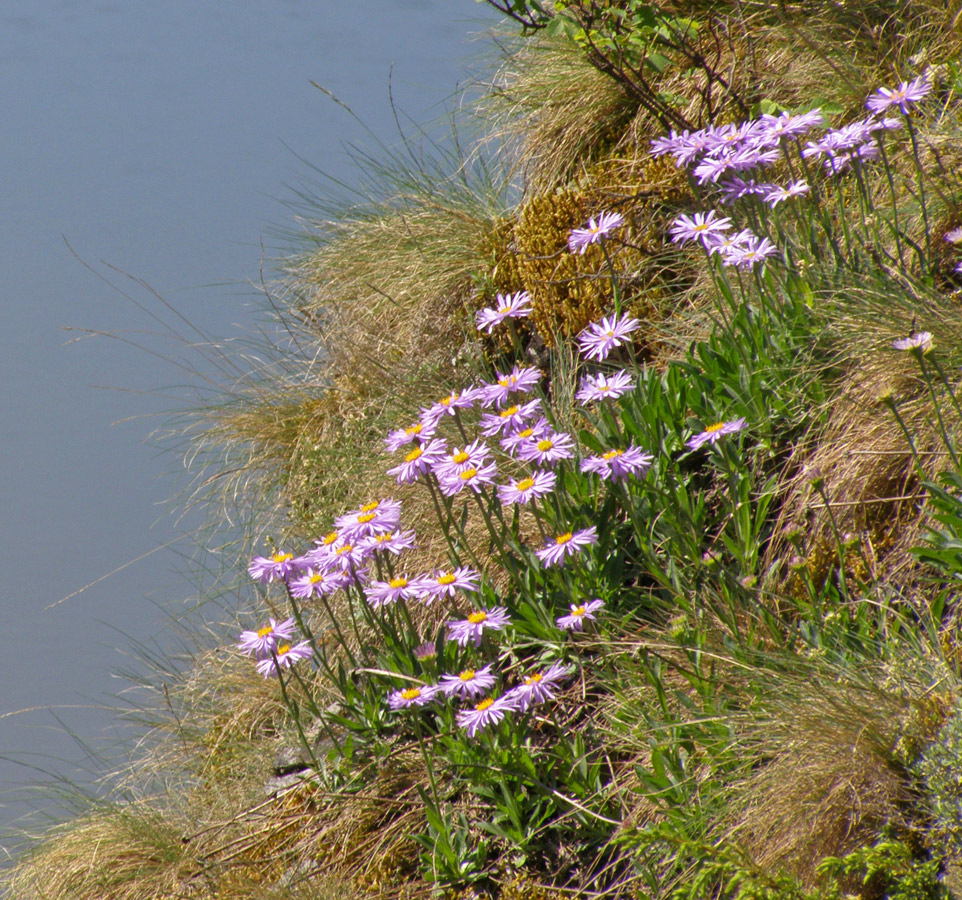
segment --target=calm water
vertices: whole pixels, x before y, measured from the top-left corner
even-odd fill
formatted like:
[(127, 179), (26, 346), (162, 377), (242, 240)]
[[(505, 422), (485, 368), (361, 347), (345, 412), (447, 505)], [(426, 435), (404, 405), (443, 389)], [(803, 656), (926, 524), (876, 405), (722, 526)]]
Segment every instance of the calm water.
[(178, 455), (144, 442), (172, 411), (191, 401), (190, 378), (175, 362), (195, 360), (170, 329), (195, 337), (139, 280), (158, 293), (199, 329), (218, 338), (243, 338), (261, 321), (260, 301), (248, 283), (258, 280), (262, 257), (282, 255), (275, 228), (293, 226), (293, 215), (282, 203), (308, 171), (299, 156), (349, 183), (356, 177), (343, 149), (346, 142), (367, 141), (363, 128), (309, 83), (313, 80), (335, 92), (387, 143), (396, 138), (388, 97), (389, 72), (396, 105), (417, 122), (436, 118), (481, 48), (469, 40), (492, 21), (486, 7), (469, 0), (270, 0), (140, 3), (81, 0), (5, 0), (0, 7), (0, 166), (4, 187), (0, 249), (0, 405), (0, 525), (4, 550), (2, 693), (0, 715), (0, 826), (22, 814), (31, 801), (23, 788), (43, 779), (33, 766), (88, 783), (95, 776), (83, 744), (104, 748), (112, 737), (114, 696), (130, 684), (117, 671), (140, 668), (138, 646), (173, 646), (170, 618), (190, 608), (197, 589), (185, 574), (196, 518), (175, 524), (164, 503), (185, 484)]

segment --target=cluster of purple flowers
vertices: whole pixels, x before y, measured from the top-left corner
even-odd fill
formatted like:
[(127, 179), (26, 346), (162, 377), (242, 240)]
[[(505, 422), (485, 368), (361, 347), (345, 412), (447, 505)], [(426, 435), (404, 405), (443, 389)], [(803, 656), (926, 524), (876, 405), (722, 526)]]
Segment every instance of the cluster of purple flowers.
[(706, 213), (696, 213), (692, 216), (682, 214), (672, 223), (670, 230), (673, 241), (682, 245), (690, 241), (699, 241), (711, 256), (718, 253), (725, 265), (733, 265), (743, 268), (751, 268), (777, 253), (777, 248), (768, 238), (755, 235), (750, 230), (732, 231), (730, 218), (717, 216), (714, 210)]
[(289, 667), (295, 662), (313, 656), (313, 651), (307, 640), (292, 644), (295, 633), (294, 620), (290, 618), (282, 622), (278, 622), (271, 617), (266, 625), (255, 631), (243, 631), (240, 636), (238, 647), (243, 653), (255, 657), (258, 661), (256, 665), (257, 671), (265, 677), (279, 674), (280, 668)]
[(571, 674), (571, 670), (562, 664), (556, 663), (544, 669), (526, 674), (519, 683), (500, 696), (493, 696), (488, 693), (496, 687), (497, 679), (490, 664), (480, 669), (466, 669), (455, 675), (444, 674), (437, 685), (420, 685), (392, 691), (387, 698), (390, 708), (397, 710), (423, 706), (436, 699), (445, 698), (473, 702), (470, 707), (458, 711), (456, 718), (458, 726), (465, 729), (468, 737), (473, 738), (477, 732), (501, 721), (508, 712), (525, 713), (534, 707), (555, 699), (560, 683)]

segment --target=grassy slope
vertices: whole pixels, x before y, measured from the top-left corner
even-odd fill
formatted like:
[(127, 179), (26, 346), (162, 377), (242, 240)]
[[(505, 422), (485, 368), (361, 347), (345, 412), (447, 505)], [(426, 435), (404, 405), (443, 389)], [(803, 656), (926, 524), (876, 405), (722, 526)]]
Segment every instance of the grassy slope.
[[(580, 428), (585, 446), (611, 439), (613, 424), (659, 455), (645, 491), (616, 495), (568, 478), (565, 501), (602, 524), (605, 548), (590, 586), (604, 591), (610, 618), (575, 642), (550, 631), (553, 617), (586, 582), (498, 565), (497, 547), (485, 565), (489, 595), (527, 617), (498, 656), (511, 673), (556, 657), (579, 671), (551, 714), (471, 743), (448, 721), (425, 719), (429, 735), (384, 711), (384, 692), (406, 683), (317, 671), (279, 693), (230, 644), (202, 655), (167, 702), (171, 712), (132, 770), (125, 794), (39, 839), (6, 878), (11, 898), (418, 896), (438, 886), (512, 896), (730, 896), (936, 895), (961, 850), (951, 772), (958, 764), (954, 581), (959, 517), (952, 483), (939, 506), (945, 532), (924, 569), (907, 548), (919, 542), (923, 481), (947, 465), (956, 407), (909, 355), (893, 358), (890, 340), (903, 330), (937, 324), (940, 364), (957, 371), (962, 332), (945, 248), (929, 279), (859, 256), (815, 261), (770, 304), (765, 284), (747, 285), (740, 310), (715, 305), (717, 281), (694, 254), (677, 252), (664, 237), (670, 220), (696, 203), (679, 171), (649, 158), (647, 141), (661, 132), (631, 86), (602, 73), (571, 43), (536, 36), (518, 48), (488, 100), (496, 147), (516, 151), (525, 187), (516, 203), (508, 186), (515, 177), (445, 153), (412, 169), (399, 156), (370, 166), (382, 193), (338, 212), (318, 207), (314, 246), (292, 264), (282, 316), (297, 340), (284, 362), (214, 411), (205, 440), (226, 447), (238, 472), (223, 496), (270, 497), (284, 514), (257, 525), (296, 549), (306, 546), (344, 509), (390, 493), (422, 539), (408, 571), (431, 568), (448, 550), (428, 497), (385, 480), (381, 438), (439, 396), (518, 360), (541, 365), (556, 424)], [(938, 65), (958, 54), (948, 16), (937, 4), (871, 4), (857, 10), (824, 1), (810, 18), (763, 2), (720, 13), (727, 40), (718, 62), (747, 106), (768, 98), (805, 109), (817, 100), (853, 114), (876, 84), (917, 69), (919, 52)], [(632, 350), (648, 363), (614, 420), (578, 418), (570, 337), (613, 303), (602, 253), (566, 254), (567, 233), (603, 208), (617, 208), (630, 222), (613, 260), (627, 309), (646, 323)], [(329, 634), (329, 661), (364, 658), (367, 670), (413, 664), (396, 632), (433, 635), (451, 613), (431, 608), (380, 633), (375, 621), (351, 631), (345, 599), (309, 619)], [(927, 158), (933, 235), (959, 224), (950, 159), (958, 125), (953, 70), (944, 67), (920, 135), (945, 158)], [(499, 291), (530, 290), (536, 311), (516, 342), (476, 335), (471, 317)], [(752, 421), (738, 456), (684, 457), (685, 431), (739, 413)], [(252, 617), (286, 615), (283, 595), (272, 589), (252, 598)], [(906, 233), (921, 244), (917, 195), (900, 194)], [(301, 726), (324, 777), (275, 754), (303, 754)], [(451, 655), (409, 671), (422, 678), (466, 659)], [(471, 512), (466, 540), (483, 549), (486, 523)], [(835, 196), (836, 223), (852, 213), (858, 194)], [(533, 541), (540, 524), (525, 515), (511, 538)], [(678, 94), (693, 86), (668, 69), (666, 86)], [(491, 770), (510, 790), (493, 789)], [(866, 188), (884, 198), (883, 180)]]

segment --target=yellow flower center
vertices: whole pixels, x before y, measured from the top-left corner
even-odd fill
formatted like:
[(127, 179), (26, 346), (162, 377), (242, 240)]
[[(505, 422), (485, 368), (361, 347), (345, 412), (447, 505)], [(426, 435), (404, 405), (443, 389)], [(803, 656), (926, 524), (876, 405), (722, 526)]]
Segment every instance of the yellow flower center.
[(529, 477), (517, 482), (515, 486), (517, 490), (523, 492), (531, 489), (534, 485), (534, 479)]
[(289, 553), (277, 553), (272, 555), (272, 561), (275, 563), (282, 563), (287, 561), (293, 558), (293, 554)]
[(437, 578), (437, 583), (440, 585), (448, 585), (453, 583), (456, 579), (455, 573), (445, 573)]
[(506, 388), (510, 386), (511, 382), (511, 378), (503, 378), (498, 380), (498, 385)]
[(403, 699), (408, 701), (416, 699), (421, 695), (421, 689), (417, 687), (412, 687), (401, 691), (401, 695)]
[(602, 459), (606, 460), (610, 460), (618, 457), (623, 455), (623, 451), (619, 450), (612, 450), (602, 454)]
[(273, 627), (269, 625), (263, 627), (257, 631), (258, 636), (262, 638), (267, 636), (273, 633)]
[(366, 524), (372, 521), (376, 518), (376, 513), (371, 512), (362, 514), (357, 517), (357, 522), (360, 524)]
[(404, 456), (405, 462), (409, 463), (414, 461), (418, 459), (423, 453), (422, 448), (416, 448)]
[(470, 459), (470, 454), (462, 450), (455, 453), (451, 457), (453, 461), (458, 464), (462, 464)]
[(291, 649), (289, 644), (283, 644), (277, 648), (276, 652), (279, 657), (284, 655), (288, 653)]
[(705, 428), (705, 432), (712, 433), (720, 431), (724, 426), (725, 422), (717, 422), (710, 425)]
[(474, 680), (475, 676), (475, 670), (471, 669), (463, 670), (459, 675), (459, 679), (463, 682), (468, 682)]
[(325, 577), (323, 573), (314, 573), (309, 576), (310, 584), (316, 584), (323, 581)]
[(475, 705), (475, 709), (480, 712), (485, 710), (492, 706), (494, 702), (492, 698), (485, 698)]
[(340, 556), (351, 552), (353, 549), (353, 545), (346, 544), (336, 550), (336, 555)]
[(557, 536), (555, 540), (557, 545), (562, 545), (572, 540), (573, 536), (573, 533), (569, 531), (561, 535)]
[(459, 478), (463, 481), (467, 481), (474, 477), (478, 474), (478, 470), (475, 468), (470, 468), (460, 473), (459, 474)]
[(507, 304), (498, 307), (497, 312), (502, 315), (510, 311), (511, 311), (512, 307)]
[(552, 440), (548, 439), (543, 439), (538, 441), (536, 446), (539, 451), (544, 452), (552, 449), (554, 445)]
[(415, 436), (420, 434), (423, 429), (423, 423), (418, 423), (404, 429), (406, 435), (411, 436)]
[(532, 675), (524, 677), (524, 682), (526, 685), (530, 685), (539, 683), (542, 679), (542, 673), (537, 673)]
[(359, 509), (363, 513), (367, 513), (376, 510), (380, 505), (380, 501), (374, 501), (364, 505)]
[(453, 392), (438, 402), (444, 406), (449, 406), (457, 397), (457, 392)]
[(478, 611), (468, 615), (467, 620), (472, 624), (479, 624), (485, 622), (487, 619), (487, 614), (483, 611)]
[(571, 615), (580, 617), (585, 615), (586, 611), (585, 606), (582, 605), (571, 609)]
[(394, 589), (406, 587), (408, 584), (408, 579), (402, 576), (398, 576), (389, 580), (389, 586)]
[(339, 535), (338, 531), (333, 531), (325, 535), (321, 540), (321, 545), (328, 546), (334, 543), (338, 539)]
[(704, 223), (700, 223), (693, 226), (693, 230), (697, 232), (705, 231), (709, 227), (709, 223), (705, 222)]
[(527, 428), (517, 433), (517, 437), (522, 438), (526, 438), (531, 437), (534, 433), (534, 428)]
[(500, 412), (500, 418), (508, 418), (518, 413), (519, 409), (518, 405), (514, 405)]

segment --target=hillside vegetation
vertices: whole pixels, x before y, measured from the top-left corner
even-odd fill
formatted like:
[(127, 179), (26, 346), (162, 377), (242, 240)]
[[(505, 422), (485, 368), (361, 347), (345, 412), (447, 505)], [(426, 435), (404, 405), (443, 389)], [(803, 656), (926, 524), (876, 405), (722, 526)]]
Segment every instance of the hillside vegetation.
[(910, 900), (962, 897), (962, 700), (959, 593), (962, 582), (962, 36), (959, 5), (937, 0), (677, 0), (487, 0), (504, 14), (498, 69), (471, 113), (475, 137), (356, 155), (364, 188), (353, 197), (302, 196), (302, 253), (286, 261), (273, 303), (283, 328), (274, 358), (203, 413), (197, 439), (203, 497), (217, 515), (250, 519), (242, 614), (176, 683), (160, 690), (153, 721), (114, 797), (38, 837), (5, 876), (6, 895), (17, 900), (474, 897), (532, 900), (578, 897), (659, 900)]

